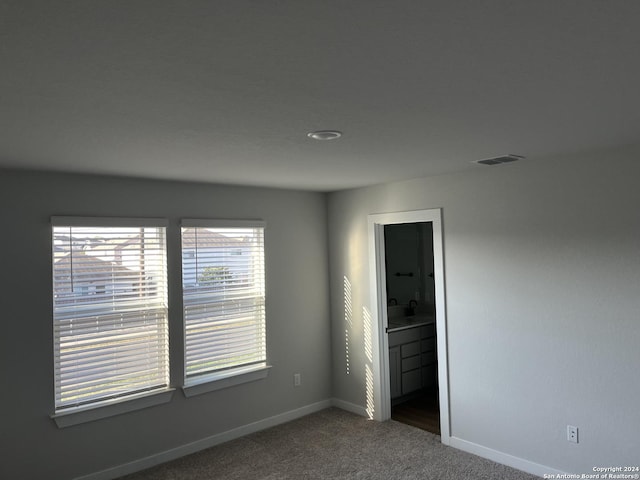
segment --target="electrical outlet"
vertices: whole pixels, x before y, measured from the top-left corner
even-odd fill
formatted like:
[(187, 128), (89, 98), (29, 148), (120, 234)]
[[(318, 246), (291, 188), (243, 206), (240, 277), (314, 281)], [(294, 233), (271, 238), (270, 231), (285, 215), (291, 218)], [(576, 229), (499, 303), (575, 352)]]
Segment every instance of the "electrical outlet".
[(299, 386), (301, 385), (301, 374), (299, 373), (295, 373), (294, 376), (294, 386), (298, 387)]
[(575, 443), (579, 443), (578, 436), (578, 427), (570, 425), (567, 425), (567, 440), (570, 442)]

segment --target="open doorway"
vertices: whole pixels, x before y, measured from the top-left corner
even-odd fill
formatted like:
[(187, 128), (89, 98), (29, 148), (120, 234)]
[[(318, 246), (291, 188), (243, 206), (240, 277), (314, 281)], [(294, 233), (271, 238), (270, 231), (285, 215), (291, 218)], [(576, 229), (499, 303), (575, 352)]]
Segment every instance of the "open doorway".
[(391, 418), (438, 435), (440, 430), (437, 366), (437, 332), (435, 322), (435, 296), (432, 222), (416, 222), (384, 225), (385, 260), (389, 356)]
[[(411, 402), (422, 403), (432, 402), (431, 420), (425, 420), (433, 425), (433, 416), (437, 414), (435, 422), (439, 427), (442, 443), (449, 444), (450, 436), (446, 324), (441, 209), (369, 215), (369, 235), (372, 302), (373, 369), (374, 419), (385, 420), (391, 418), (394, 408), (401, 405), (411, 407)], [(422, 253), (417, 246), (411, 254), (403, 251), (402, 264), (387, 261), (385, 230), (387, 226), (400, 226), (397, 231), (406, 230), (400, 236), (412, 236), (414, 242), (423, 242)], [(392, 250), (395, 239), (389, 238)]]

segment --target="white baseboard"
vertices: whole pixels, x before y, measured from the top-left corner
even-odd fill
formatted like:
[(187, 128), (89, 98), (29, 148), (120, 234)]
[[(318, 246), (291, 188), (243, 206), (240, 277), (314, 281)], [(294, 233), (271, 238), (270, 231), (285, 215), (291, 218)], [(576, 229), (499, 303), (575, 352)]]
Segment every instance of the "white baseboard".
[(361, 416), (368, 417), (365, 407), (342, 400), (334, 397), (331, 401), (331, 405), (344, 410)]
[[(75, 480), (110, 480), (158, 465), (246, 435), (288, 422), (333, 406), (364, 417), (368, 416), (365, 407), (336, 398), (332, 398), (309, 405), (264, 419), (184, 445), (150, 456), (124, 464), (76, 478)], [(453, 436), (448, 439), (451, 447), (467, 452), (528, 473), (542, 477), (546, 474), (564, 474), (564, 472), (492, 449)]]
[(325, 400), (264, 419), (224, 432), (150, 456), (111, 468), (76, 478), (75, 480), (110, 480), (155, 466), (214, 446), (259, 431), (317, 412), (330, 407), (334, 404), (332, 400)]
[[(564, 474), (564, 472), (508, 454), (471, 442), (452, 436), (446, 437), (441, 437), (442, 443), (449, 446), (493, 461), (543, 478), (544, 474), (552, 475)], [(347, 411), (366, 417), (368, 416), (366, 410), (363, 406), (344, 401), (333, 397), (332, 405)]]
[(449, 446), (499, 463), (519, 470), (528, 473), (541, 477), (552, 474), (555, 476), (566, 473), (558, 470), (508, 454), (471, 442), (452, 436), (449, 439)]

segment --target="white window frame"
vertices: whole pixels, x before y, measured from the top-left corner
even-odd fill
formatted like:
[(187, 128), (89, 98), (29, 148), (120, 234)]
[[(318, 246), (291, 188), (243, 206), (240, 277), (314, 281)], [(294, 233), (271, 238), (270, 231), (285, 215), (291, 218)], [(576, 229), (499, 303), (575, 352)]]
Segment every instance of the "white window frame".
[[(225, 388), (236, 385), (265, 378), (270, 367), (267, 362), (266, 349), (266, 337), (265, 284), (266, 278), (264, 233), (266, 229), (266, 222), (259, 220), (225, 220), (203, 219), (181, 219), (181, 261), (183, 293), (184, 366), (183, 373), (184, 377), (183, 392), (188, 397)], [(261, 280), (262, 284), (262, 302), (263, 310), (262, 323), (263, 335), (261, 348), (265, 351), (263, 360), (249, 365), (242, 365), (225, 369), (211, 371), (194, 375), (187, 375), (187, 369), (189, 353), (188, 348), (188, 312), (189, 304), (185, 295), (185, 252), (182, 232), (187, 228), (214, 229), (262, 229), (262, 250), (258, 252), (259, 257), (258, 261), (262, 262), (258, 269), (264, 275)]]
[[(58, 401), (54, 399), (54, 407), (51, 416), (59, 427), (65, 427), (90, 421), (169, 402), (175, 390), (170, 387), (169, 368), (169, 351), (167, 346), (165, 357), (167, 367), (165, 384), (145, 391), (133, 391), (118, 396), (99, 398), (86, 403), (58, 405)], [(55, 275), (54, 240), (54, 227), (61, 227), (90, 227), (101, 228), (108, 227), (135, 228), (154, 227), (163, 229), (162, 247), (164, 256), (163, 280), (164, 284), (164, 312), (165, 334), (167, 345), (169, 340), (168, 297), (168, 278), (166, 261), (167, 253), (167, 231), (168, 223), (167, 219), (137, 218), (96, 217), (66, 217), (58, 216), (51, 218), (52, 246), (52, 271)], [(58, 377), (58, 337), (54, 330), (54, 373)], [(54, 379), (54, 391), (57, 392), (58, 386)], [(54, 303), (54, 329), (56, 324)], [(51, 281), (55, 288), (55, 276)], [(81, 315), (79, 318), (86, 318)]]

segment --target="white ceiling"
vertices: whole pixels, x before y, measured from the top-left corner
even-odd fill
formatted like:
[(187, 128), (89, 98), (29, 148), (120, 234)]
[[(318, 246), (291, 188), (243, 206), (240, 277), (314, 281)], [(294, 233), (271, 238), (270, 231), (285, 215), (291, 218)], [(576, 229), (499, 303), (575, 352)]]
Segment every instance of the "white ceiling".
[[(85, 172), (330, 191), (402, 179), (484, 168), (470, 161), (510, 153), (524, 155), (530, 161), (564, 153), (640, 142), (640, 2), (636, 0), (441, 0), (204, 0), (0, 1), (0, 166)], [(320, 142), (309, 139), (306, 134), (315, 129), (338, 129), (345, 133), (340, 140)]]

